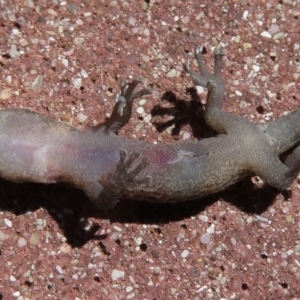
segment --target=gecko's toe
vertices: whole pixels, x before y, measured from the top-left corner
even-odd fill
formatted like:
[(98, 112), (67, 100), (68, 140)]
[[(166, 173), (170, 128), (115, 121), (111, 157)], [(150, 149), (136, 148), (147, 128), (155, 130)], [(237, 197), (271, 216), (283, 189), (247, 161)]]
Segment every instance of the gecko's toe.
[(204, 47), (196, 47), (194, 51), (195, 56), (198, 56), (202, 54), (203, 48)]
[(209, 91), (211, 91), (216, 88), (216, 84), (211, 80), (208, 80), (207, 85), (208, 92)]
[(218, 44), (215, 49), (214, 51), (214, 55), (217, 56), (224, 56), (225, 54), (225, 49), (219, 44)]

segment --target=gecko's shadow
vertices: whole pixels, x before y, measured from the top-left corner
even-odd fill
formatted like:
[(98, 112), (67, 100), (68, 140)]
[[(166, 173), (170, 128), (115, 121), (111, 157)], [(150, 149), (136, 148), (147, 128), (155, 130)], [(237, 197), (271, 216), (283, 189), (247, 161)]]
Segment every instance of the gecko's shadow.
[[(214, 195), (196, 200), (174, 204), (160, 204), (123, 200), (112, 210), (107, 212), (94, 210), (95, 208), (82, 191), (62, 185), (20, 184), (10, 182), (0, 179), (0, 210), (10, 211), (18, 215), (42, 208), (46, 209), (62, 230), (70, 245), (74, 247), (80, 247), (92, 239), (103, 240), (108, 236), (99, 234), (100, 225), (96, 222), (85, 229), (87, 218), (92, 217), (103, 219), (108, 219), (112, 222), (147, 224), (156, 224), (161, 225), (195, 216), (220, 199), (227, 201), (241, 210), (250, 214), (254, 213), (261, 214), (272, 204), (278, 192), (274, 188), (267, 187), (260, 189), (254, 189), (251, 181), (247, 178), (229, 189)], [(178, 135), (182, 127), (186, 124), (190, 125), (195, 137), (210, 137), (216, 134), (205, 124), (202, 105), (194, 88), (187, 91), (191, 97), (191, 101), (180, 100), (171, 92), (167, 92), (163, 99), (173, 104), (174, 108), (164, 108), (157, 106), (152, 110), (152, 117), (159, 116), (172, 115), (173, 119), (166, 122), (156, 123), (157, 130), (162, 131), (173, 125), (172, 135)]]
[(108, 236), (98, 234), (100, 227), (99, 223), (90, 224), (89, 230), (84, 229), (88, 218), (93, 217), (101, 219), (108, 219), (112, 222), (144, 224), (154, 224), (161, 225), (191, 217), (197, 215), (216, 202), (221, 199), (230, 203), (235, 206), (240, 210), (250, 214), (260, 214), (266, 210), (274, 201), (279, 191), (269, 187), (258, 189), (253, 189), (253, 184), (248, 177), (225, 191), (201, 199), (173, 204), (161, 204), (124, 200), (120, 201), (116, 207), (110, 211), (95, 210), (95, 207), (87, 198), (82, 191), (67, 186), (59, 185), (47, 185), (27, 183), (25, 184), (19, 184), (10, 182), (0, 179), (0, 211), (6, 210), (18, 215), (34, 211), (42, 208), (46, 209), (62, 230), (69, 244), (74, 247), (81, 247), (88, 241), (92, 239), (103, 240)]
[[(178, 99), (175, 94), (171, 91), (164, 93), (161, 99), (163, 103), (169, 103), (173, 106), (167, 108), (160, 105), (154, 106), (151, 112), (152, 119), (152, 123), (155, 127), (158, 132), (161, 132), (171, 127), (172, 128), (171, 133), (174, 136), (178, 136), (182, 127), (185, 125), (189, 125), (192, 131), (194, 137), (198, 139), (203, 138), (211, 137), (216, 135), (216, 132), (208, 126), (206, 124), (204, 118), (204, 107), (200, 100), (200, 99), (195, 88), (188, 88), (185, 93), (189, 95), (191, 100)], [(169, 120), (165, 121), (163, 119), (166, 117), (173, 117)]]

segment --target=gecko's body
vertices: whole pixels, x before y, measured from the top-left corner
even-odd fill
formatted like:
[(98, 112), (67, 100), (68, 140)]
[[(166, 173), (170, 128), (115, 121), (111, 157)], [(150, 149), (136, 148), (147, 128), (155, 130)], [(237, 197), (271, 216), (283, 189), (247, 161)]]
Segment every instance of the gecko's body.
[(121, 196), (133, 199), (160, 202), (178, 202), (201, 197), (224, 189), (252, 172), (258, 175), (267, 183), (280, 189), (288, 187), (300, 170), (300, 147), (296, 148), (283, 164), (277, 157), (300, 142), (300, 109), (269, 124), (254, 124), (241, 117), (221, 111), (221, 104), (224, 94), (224, 89), (221, 77), (221, 64), (222, 50), (216, 50), (216, 65), (214, 74), (209, 74), (203, 65), (198, 48), (195, 55), (200, 69), (200, 75), (186, 67), (196, 84), (208, 87), (209, 93), (206, 108), (206, 122), (221, 134), (216, 137), (197, 141), (181, 142), (170, 144), (152, 144), (144, 141), (132, 140), (116, 136), (115, 131), (128, 122), (131, 112), (132, 100), (148, 93), (146, 89), (134, 94), (132, 93), (139, 81), (134, 81), (128, 88), (122, 87), (121, 101), (116, 106), (110, 119), (97, 127), (81, 131), (27, 110), (15, 109), (0, 111), (0, 176), (11, 181), (24, 182), (28, 181), (44, 183), (65, 182), (84, 190), (91, 200), (100, 208), (112, 207)]

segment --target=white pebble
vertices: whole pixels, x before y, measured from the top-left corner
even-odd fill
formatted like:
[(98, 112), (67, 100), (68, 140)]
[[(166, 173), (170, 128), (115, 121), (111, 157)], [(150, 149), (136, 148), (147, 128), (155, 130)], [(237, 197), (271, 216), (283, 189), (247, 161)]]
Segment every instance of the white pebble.
[(167, 74), (166, 76), (169, 78), (173, 78), (174, 77), (177, 75), (177, 71), (175, 69), (171, 69)]
[(206, 233), (202, 235), (200, 239), (201, 243), (206, 244), (207, 244), (211, 241), (211, 237), (209, 233)]
[(4, 222), (6, 226), (11, 228), (12, 226), (12, 221), (8, 220), (9, 219), (4, 218)]
[(81, 76), (84, 78), (88, 78), (88, 72), (87, 74), (86, 70), (82, 69), (81, 72)]
[(116, 279), (123, 278), (125, 276), (125, 272), (123, 271), (119, 271), (121, 270), (114, 269), (112, 272), (111, 276), (112, 280), (118, 280)]
[(196, 86), (197, 94), (201, 94), (204, 93), (204, 88), (201, 86)]
[(263, 31), (261, 34), (262, 37), (271, 38), (272, 37), (270, 33), (266, 31)]
[(138, 107), (136, 111), (138, 114), (143, 114), (145, 112), (143, 107)]
[(211, 226), (207, 228), (206, 232), (210, 234), (214, 233), (215, 225), (216, 224), (211, 224)]
[(72, 80), (72, 85), (73, 83), (74, 88), (79, 89), (82, 85), (82, 79), (81, 77), (77, 77)]
[(189, 253), (189, 251), (188, 250), (184, 250), (181, 254), (181, 257), (184, 258), (188, 257)]
[(59, 274), (63, 274), (64, 272), (62, 268), (58, 265), (57, 265), (55, 269), (56, 269), (56, 270)]
[(261, 68), (257, 65), (253, 65), (252, 68), (255, 72), (258, 72), (260, 69)]
[(84, 114), (83, 113), (79, 113), (77, 116), (77, 119), (80, 120), (78, 121), (82, 123), (86, 121), (88, 117)]
[(25, 238), (24, 237), (20, 237), (18, 240), (18, 242), (17, 242), (19, 247), (23, 247), (27, 245), (27, 242)]

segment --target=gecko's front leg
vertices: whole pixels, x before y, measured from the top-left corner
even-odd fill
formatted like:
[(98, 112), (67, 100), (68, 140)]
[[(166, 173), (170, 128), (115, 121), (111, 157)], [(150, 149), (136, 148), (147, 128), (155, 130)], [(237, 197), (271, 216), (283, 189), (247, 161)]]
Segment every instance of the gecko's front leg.
[[(134, 151), (129, 155), (128, 155), (126, 150), (120, 150), (120, 159), (117, 165), (115, 172), (112, 176), (110, 180), (104, 187), (102, 191), (96, 199), (91, 199), (92, 201), (98, 208), (107, 210), (113, 208), (117, 203), (121, 197), (124, 191), (129, 184), (133, 183), (137, 175), (149, 165), (149, 161), (147, 158), (143, 158), (141, 162), (133, 169), (131, 168), (135, 160), (140, 157), (140, 152)], [(147, 181), (147, 179), (146, 178), (139, 180), (139, 184)]]

